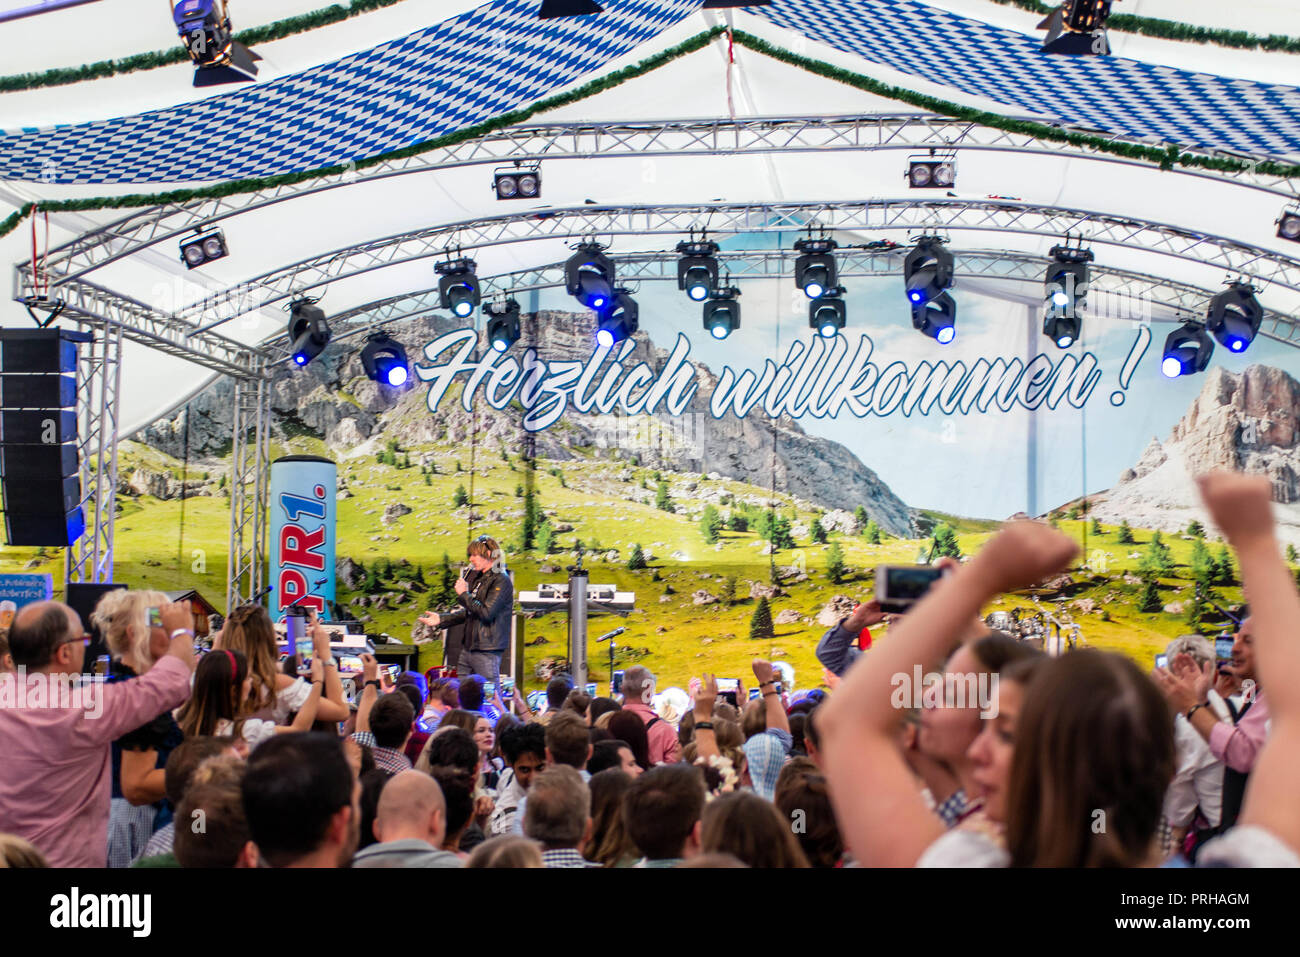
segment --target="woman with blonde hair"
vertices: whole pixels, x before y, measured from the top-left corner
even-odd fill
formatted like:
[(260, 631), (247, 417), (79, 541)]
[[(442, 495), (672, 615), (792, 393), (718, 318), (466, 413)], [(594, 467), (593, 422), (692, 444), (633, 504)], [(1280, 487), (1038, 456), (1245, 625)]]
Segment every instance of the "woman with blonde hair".
[[(168, 757), (183, 737), (170, 712), (163, 712), (151, 721), (118, 739), (113, 745), (113, 774), (109, 829), (109, 866), (126, 867), (143, 849), (153, 831), (169, 822), (172, 810), (165, 802), (164, 768)], [(105, 593), (89, 618), (105, 640), (112, 657), (108, 682), (127, 680), (147, 673), (167, 652), (174, 633), (186, 631), (193, 635), (193, 618), (187, 602), (172, 604), (166, 594), (156, 591), (120, 589)]]
[(41, 852), (26, 840), (15, 835), (0, 833), (0, 869), (11, 868), (47, 868), (48, 864)]
[[(278, 725), (287, 725), (292, 714), (301, 711), (313, 691), (309, 681), (282, 673), (279, 667), (279, 643), (270, 615), (263, 606), (250, 603), (235, 609), (227, 619), (220, 635), (219, 647), (241, 652), (246, 658), (252, 679), (252, 692), (245, 706), (245, 715), (271, 721)], [(330, 652), (328, 635), (313, 612), (309, 624), (313, 648), (313, 659), (322, 662), (324, 678), (316, 710), (316, 721), (341, 722), (348, 719), (350, 710), (345, 700), (337, 666)]]

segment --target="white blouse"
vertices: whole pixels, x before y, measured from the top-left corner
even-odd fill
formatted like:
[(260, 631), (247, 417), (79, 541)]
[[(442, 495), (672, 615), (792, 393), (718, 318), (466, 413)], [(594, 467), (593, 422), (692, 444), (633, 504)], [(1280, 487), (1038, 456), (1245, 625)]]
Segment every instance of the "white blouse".
[[(254, 718), (248, 718), (243, 721), (240, 734), (249, 746), (250, 750), (266, 740), (276, 735), (276, 723), (267, 720)], [(232, 735), (234, 731), (234, 723), (228, 719), (220, 719), (214, 729), (214, 735), (220, 737)]]

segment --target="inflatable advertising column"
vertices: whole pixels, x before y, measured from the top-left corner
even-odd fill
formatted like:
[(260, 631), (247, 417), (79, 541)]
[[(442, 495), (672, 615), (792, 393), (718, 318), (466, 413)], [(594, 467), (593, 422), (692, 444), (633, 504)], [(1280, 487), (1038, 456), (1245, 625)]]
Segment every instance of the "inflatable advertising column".
[(314, 456), (294, 455), (275, 460), (270, 467), (270, 522), (271, 556), (270, 583), (274, 586), (269, 609), (273, 618), (279, 620), (293, 604), (314, 608), (323, 620), (328, 620), (335, 594), (336, 511), (337, 467), (334, 461)]

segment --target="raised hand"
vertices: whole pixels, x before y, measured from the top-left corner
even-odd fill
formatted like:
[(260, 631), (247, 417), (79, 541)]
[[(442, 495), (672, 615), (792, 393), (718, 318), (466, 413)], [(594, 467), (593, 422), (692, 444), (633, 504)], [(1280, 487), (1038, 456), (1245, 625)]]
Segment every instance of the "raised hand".
[(160, 606), (160, 616), (163, 628), (169, 635), (178, 629), (194, 630), (194, 620), (190, 602), (186, 600), (178, 602), (172, 602)]
[(1197, 478), (1202, 499), (1215, 523), (1229, 540), (1235, 543), (1273, 534), (1274, 524), (1272, 508), (1272, 486), (1268, 477), (1261, 475), (1248, 475), (1225, 471), (1216, 471)]
[(1046, 525), (1031, 521), (1018, 521), (1009, 524), (986, 544), (970, 563), (970, 570), (978, 573), (991, 595), (1035, 585), (1051, 574), (1064, 570), (1079, 551), (1079, 545), (1066, 535)]
[(364, 653), (360, 656), (363, 667), (363, 682), (369, 682), (378, 678), (378, 661), (372, 654)]
[(756, 678), (761, 685), (765, 685), (773, 680), (774, 669), (771, 663), (765, 660), (756, 658), (752, 662), (752, 668)]
[(432, 628), (436, 629), (440, 627), (441, 618), (439, 614), (432, 612), (426, 612), (419, 617), (418, 620)]
[(845, 622), (844, 626), (847, 631), (856, 632), (875, 624), (879, 623), (885, 619), (885, 615), (881, 609), (879, 601), (873, 599), (872, 601), (861, 603), (857, 605), (852, 613)]
[(712, 674), (705, 673), (700, 680), (699, 687), (694, 700), (693, 710), (698, 720), (710, 720), (718, 694), (716, 677)]

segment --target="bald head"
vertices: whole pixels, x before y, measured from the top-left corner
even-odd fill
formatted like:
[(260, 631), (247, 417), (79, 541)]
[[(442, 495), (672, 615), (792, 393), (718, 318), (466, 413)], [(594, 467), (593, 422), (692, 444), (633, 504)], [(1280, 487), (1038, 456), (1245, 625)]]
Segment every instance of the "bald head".
[(441, 847), (445, 834), (446, 821), (445, 802), (440, 786), (433, 778), (424, 772), (409, 770), (397, 774), (385, 784), (380, 795), (374, 827), (375, 834), (382, 844), (404, 839), (424, 840), (435, 848)]
[(47, 670), (67, 672), (80, 671), (84, 660), (84, 646), (79, 639), (75, 642), (68, 639), (81, 638), (82, 628), (80, 618), (72, 608), (60, 602), (44, 601), (26, 606), (19, 611), (11, 626), (9, 634), (10, 653), (16, 666), (25, 666), (28, 671)]

